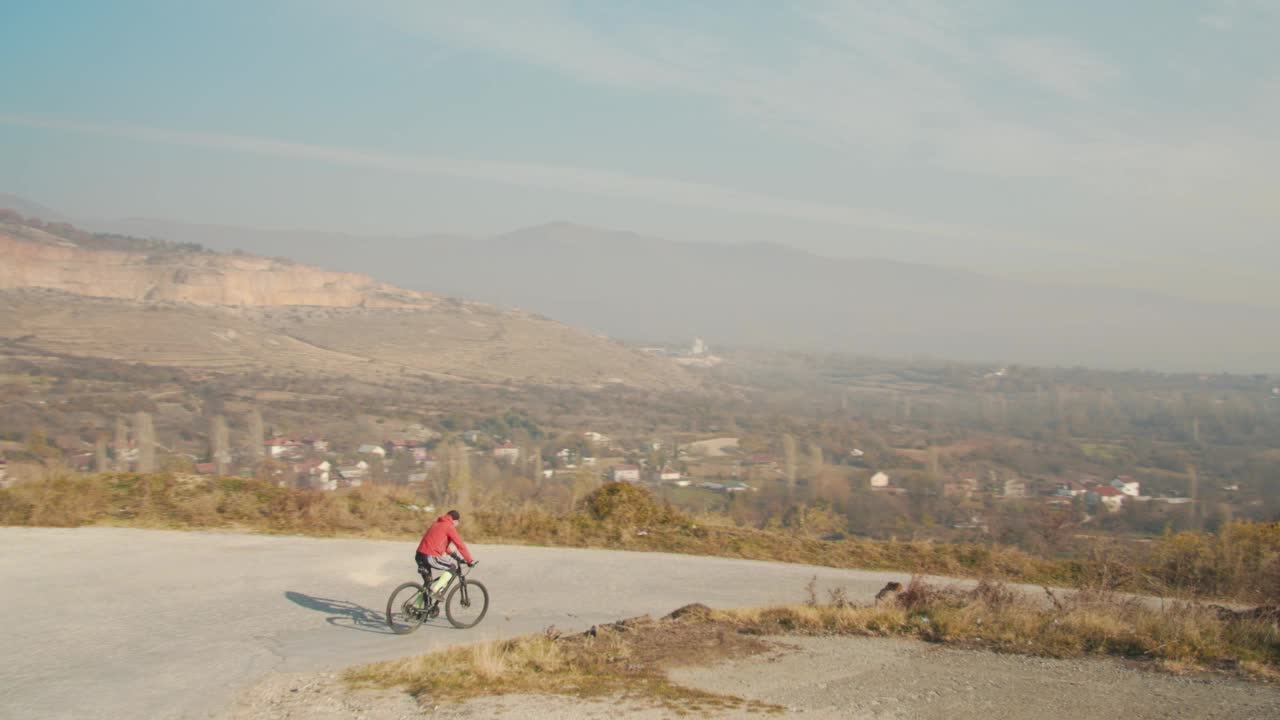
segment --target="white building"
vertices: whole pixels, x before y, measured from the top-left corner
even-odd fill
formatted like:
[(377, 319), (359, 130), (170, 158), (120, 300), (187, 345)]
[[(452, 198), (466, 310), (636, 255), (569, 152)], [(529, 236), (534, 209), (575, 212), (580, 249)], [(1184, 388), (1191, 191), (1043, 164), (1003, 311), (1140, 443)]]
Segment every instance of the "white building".
[(889, 486), (890, 478), (885, 472), (877, 472), (870, 478), (870, 486), (873, 488), (884, 488)]
[(1111, 486), (1125, 495), (1131, 497), (1136, 497), (1140, 496), (1140, 482), (1129, 476), (1121, 476), (1112, 481)]
[(618, 465), (611, 468), (611, 477), (614, 482), (639, 482), (640, 478), (640, 468), (635, 465)]
[(519, 447), (510, 442), (507, 442), (493, 450), (493, 455), (495, 459), (513, 463), (520, 459), (521, 452)]

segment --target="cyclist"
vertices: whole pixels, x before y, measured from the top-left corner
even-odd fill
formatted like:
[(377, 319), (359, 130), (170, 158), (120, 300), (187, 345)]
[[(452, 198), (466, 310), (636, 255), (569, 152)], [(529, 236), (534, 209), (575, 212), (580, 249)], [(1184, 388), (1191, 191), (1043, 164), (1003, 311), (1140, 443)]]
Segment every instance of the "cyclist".
[[(457, 527), (460, 522), (460, 513), (456, 510), (452, 510), (439, 517), (424, 535), (416, 551), (415, 558), (419, 573), (423, 575), (425, 583), (429, 584), (433, 570), (442, 570), (457, 574), (459, 569), (457, 553), (469, 565), (474, 565), (474, 561), (467, 548), (457, 532)], [(450, 544), (456, 549), (456, 554), (449, 552)]]

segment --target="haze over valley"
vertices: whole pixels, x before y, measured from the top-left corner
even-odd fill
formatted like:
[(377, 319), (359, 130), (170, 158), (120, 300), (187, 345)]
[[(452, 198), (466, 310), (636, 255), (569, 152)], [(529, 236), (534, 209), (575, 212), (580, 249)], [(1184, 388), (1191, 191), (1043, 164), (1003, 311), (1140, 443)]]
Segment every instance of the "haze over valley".
[(0, 718), (477, 718), (613, 720), (709, 718), (1190, 720), (1280, 718), (1280, 130), (1280, 4), (1271, 0), (1105, 3), (903, 0), (657, 3), (560, 0), (274, 0), (262, 3), (61, 0), (8, 4), (0, 21), (0, 614), (11, 620), (0, 650)]

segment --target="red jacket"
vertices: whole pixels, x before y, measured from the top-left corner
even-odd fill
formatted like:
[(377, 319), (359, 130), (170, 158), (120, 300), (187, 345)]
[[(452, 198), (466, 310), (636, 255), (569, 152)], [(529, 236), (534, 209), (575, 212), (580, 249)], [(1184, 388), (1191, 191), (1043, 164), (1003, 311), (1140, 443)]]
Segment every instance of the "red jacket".
[(474, 562), (466, 546), (461, 539), (455, 527), (452, 517), (446, 514), (438, 518), (424, 535), (418, 547), (417, 552), (430, 556), (444, 556), (448, 554), (448, 548), (451, 543), (468, 563)]

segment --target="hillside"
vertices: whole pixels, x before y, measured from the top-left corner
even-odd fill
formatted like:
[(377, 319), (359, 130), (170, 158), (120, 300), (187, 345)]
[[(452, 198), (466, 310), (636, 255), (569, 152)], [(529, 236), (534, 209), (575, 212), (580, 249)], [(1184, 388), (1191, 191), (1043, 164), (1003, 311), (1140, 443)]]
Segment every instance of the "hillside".
[(541, 317), (394, 287), (359, 274), (326, 270), (279, 259), (223, 254), (153, 241), (98, 237), (98, 244), (127, 249), (105, 249), (64, 237), (77, 235), (59, 228), (41, 229), (9, 220), (0, 225), (0, 327), (0, 339), (24, 352), (103, 358), (197, 369), (338, 376), (384, 381), (411, 373), (438, 380), (596, 387), (613, 384), (656, 389), (692, 387), (693, 377), (670, 362)]
[(819, 256), (780, 245), (678, 242), (557, 222), (489, 238), (438, 236), (354, 239), (333, 233), (278, 232), (133, 219), (115, 227), (228, 249), (250, 245), (269, 254), (285, 254), (322, 264), (349, 268), (401, 286), (525, 308), (634, 342), (685, 342), (698, 335), (713, 344), (845, 352), (881, 356), (932, 356), (964, 361), (1180, 371), (1272, 372), (1280, 368), (1280, 338), (1269, 331), (1274, 313), (1264, 308), (1203, 302), (1146, 291), (1027, 282), (942, 267), (876, 259), (838, 259)]

